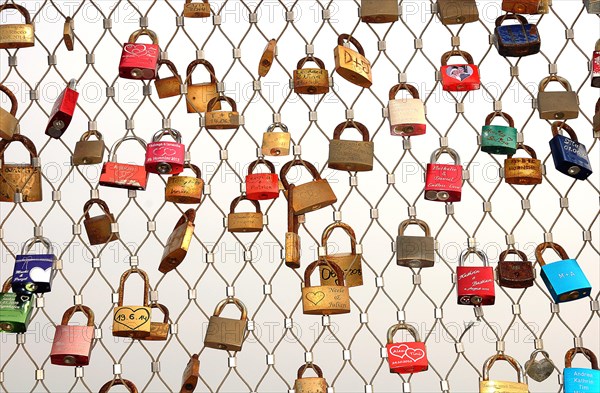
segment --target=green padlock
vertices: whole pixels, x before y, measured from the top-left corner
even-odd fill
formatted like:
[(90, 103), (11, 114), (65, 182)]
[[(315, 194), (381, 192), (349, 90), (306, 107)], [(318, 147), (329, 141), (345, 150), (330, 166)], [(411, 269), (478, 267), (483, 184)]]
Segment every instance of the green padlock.
[(0, 293), (0, 332), (21, 333), (26, 332), (32, 310), (31, 295), (23, 295), (10, 292), (12, 276), (2, 286), (2, 293)]
[[(514, 120), (509, 114), (502, 112), (493, 112), (487, 116), (485, 124), (482, 128), (481, 150), (486, 153), (502, 155), (511, 155), (515, 154), (517, 147), (517, 131), (514, 127)], [(491, 125), (492, 120), (496, 117), (502, 117), (508, 122), (509, 126)]]

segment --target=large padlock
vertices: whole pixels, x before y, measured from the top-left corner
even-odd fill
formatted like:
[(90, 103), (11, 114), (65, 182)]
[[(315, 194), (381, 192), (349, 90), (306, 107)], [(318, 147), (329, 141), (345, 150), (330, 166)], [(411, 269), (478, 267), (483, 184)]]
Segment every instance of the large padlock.
[[(145, 168), (147, 172), (159, 174), (177, 174), (182, 172), (184, 168), (185, 158), (185, 147), (182, 143), (182, 138), (180, 132), (174, 129), (169, 128), (167, 129), (162, 129), (155, 133), (152, 139), (152, 142), (147, 145), (145, 159)], [(161, 141), (162, 138), (168, 135), (175, 140), (174, 142), (168, 141), (169, 142)]]
[[(444, 91), (470, 91), (480, 89), (481, 81), (478, 67), (474, 64), (472, 56), (468, 52), (459, 50), (453, 50), (443, 54), (441, 60), (441, 68), (442, 86)], [(454, 64), (448, 65), (447, 62), (453, 56), (460, 56), (465, 60), (467, 64)]]
[(0, 332), (17, 333), (23, 333), (27, 331), (27, 328), (33, 308), (33, 305), (31, 301), (32, 295), (19, 294), (11, 292), (11, 283), (12, 277), (10, 277), (4, 282), (0, 296)]
[[(286, 125), (282, 123), (275, 123), (270, 125), (265, 133), (263, 133), (262, 144), (261, 151), (263, 155), (270, 156), (285, 156), (289, 154), (291, 137)], [(274, 132), (275, 128), (282, 129), (278, 132)]]
[(116, 141), (110, 150), (109, 161), (104, 164), (100, 175), (99, 184), (108, 187), (122, 188), (130, 190), (145, 190), (147, 183), (149, 174), (143, 165), (137, 165), (133, 164), (116, 162), (117, 158), (116, 152), (122, 143), (129, 140), (134, 140), (138, 142), (146, 152), (146, 143), (138, 137), (132, 136), (127, 136)]
[[(429, 226), (425, 221), (412, 218), (401, 222), (398, 228), (398, 234), (396, 244), (397, 265), (413, 268), (423, 268), (434, 266), (435, 244), (434, 238), (431, 235)], [(404, 234), (409, 225), (414, 225), (418, 226), (425, 232), (423, 236), (408, 236)]]
[(600, 88), (600, 39), (598, 39), (595, 44), (595, 48), (592, 59), (592, 72), (591, 83), (592, 87)]
[(182, 380), (182, 385), (179, 393), (193, 393), (197, 385), (200, 374), (200, 365), (199, 358), (198, 354), (193, 354), (190, 358), (183, 373)]
[[(551, 242), (546, 242), (537, 246), (536, 251), (536, 259), (541, 267), (541, 271), (540, 275), (550, 294), (555, 303), (562, 303), (584, 298), (590, 295), (591, 291), (591, 285), (578, 263), (576, 259), (570, 259), (564, 249), (559, 244)], [(542, 254), (547, 248), (551, 248), (558, 254), (561, 259), (552, 263), (546, 264)]]
[(0, 136), (1, 138), (10, 140), (17, 129), (18, 124), (18, 120), (16, 117), (18, 107), (18, 103), (16, 98), (12, 91), (4, 85), (0, 83), (0, 91), (7, 95), (11, 103), (11, 108), (9, 112), (2, 108), (0, 108)]
[[(585, 145), (579, 142), (575, 131), (567, 124), (563, 122), (554, 122), (552, 125), (553, 138), (550, 140), (549, 144), (555, 167), (561, 173), (579, 180), (586, 180), (592, 173), (592, 169)], [(559, 134), (561, 129), (568, 133), (569, 138)]]
[[(514, 120), (509, 114), (502, 112), (493, 112), (486, 117), (485, 124), (482, 128), (481, 151), (491, 154), (508, 155), (515, 154), (517, 147), (517, 130), (514, 126)], [(508, 122), (508, 126), (492, 125), (491, 123), (495, 117), (500, 117)]]
[[(113, 336), (140, 339), (150, 334), (151, 320), (151, 308), (148, 301), (150, 287), (149, 280), (146, 272), (140, 269), (135, 268), (125, 271), (121, 277), (118, 292), (118, 301), (113, 313), (114, 314), (112, 332), (113, 330)], [(125, 283), (132, 273), (138, 274), (144, 282), (143, 293), (143, 298), (142, 305), (123, 305), (124, 295), (124, 289)]]
[(360, 11), (360, 15), (362, 22), (369, 23), (390, 23), (398, 21), (399, 15), (399, 6), (397, 0), (361, 0)]
[(476, 2), (475, 0), (437, 0), (437, 9), (441, 22), (445, 25), (462, 24), (476, 22), (479, 18), (479, 14)]
[(600, 0), (584, 0), (584, 4), (588, 13), (591, 14), (600, 14)]
[[(372, 84), (371, 63), (366, 59), (364, 49), (356, 38), (347, 34), (340, 34), (338, 37), (338, 45), (334, 50), (335, 66), (335, 70), (341, 77), (354, 84), (368, 89)], [(348, 44), (350, 43), (356, 47), (356, 51), (344, 45), (344, 39)]]
[[(373, 169), (374, 151), (374, 144), (370, 139), (369, 131), (363, 124), (355, 121), (348, 121), (338, 125), (334, 131), (333, 138), (329, 143), (329, 149), (328, 168), (346, 171), (370, 171)], [(360, 134), (363, 139), (358, 141), (350, 140), (340, 140), (342, 133), (349, 128), (355, 128)]]
[[(219, 96), (211, 99), (207, 105), (207, 108), (205, 116), (205, 129), (237, 129), (240, 125), (240, 116), (237, 110), (237, 104), (232, 98), (224, 96)], [(228, 103), (232, 109), (228, 111), (216, 110), (217, 103), (223, 102), (223, 101)]]
[(542, 180), (542, 163), (537, 158), (536, 152), (532, 148), (526, 145), (519, 144), (516, 150), (523, 150), (531, 157), (525, 158), (513, 158), (512, 154), (507, 157), (504, 162), (504, 174), (506, 184), (523, 185), (530, 185), (541, 184)]
[(165, 245), (160, 264), (158, 270), (162, 273), (167, 273), (176, 268), (182, 263), (186, 256), (194, 233), (196, 212), (194, 209), (188, 209), (181, 217), (175, 226)]
[(67, 16), (63, 25), (63, 40), (68, 51), (73, 51), (75, 42), (74, 21), (71, 16)]
[[(302, 289), (302, 297), (303, 313), (307, 315), (333, 315), (350, 313), (350, 303), (349, 288), (345, 285), (344, 273), (340, 267), (334, 262), (322, 258), (308, 265), (304, 273), (304, 286)], [(322, 265), (329, 266), (335, 273), (337, 277), (337, 284), (331, 285), (311, 286), (311, 281), (310, 277), (314, 270)]]
[(10, 9), (16, 9), (24, 18), (24, 24), (0, 24), (0, 49), (25, 48), (34, 46), (35, 42), (34, 26), (31, 20), (31, 17), (27, 9), (20, 5), (6, 2), (0, 6), (0, 13), (5, 10)]
[[(242, 233), (249, 232), (259, 232), (263, 230), (263, 215), (258, 201), (249, 199), (245, 196), (239, 196), (233, 200), (230, 206), (230, 212), (227, 218), (227, 228), (229, 232), (235, 233), (242, 232)], [(237, 206), (242, 200), (247, 200), (253, 204), (256, 210), (255, 212), (234, 212)]]
[[(94, 313), (89, 307), (82, 305), (75, 305), (66, 310), (62, 317), (61, 324), (56, 326), (50, 355), (51, 363), (55, 365), (72, 366), (84, 366), (89, 364), (94, 336)], [(70, 325), (68, 324), (74, 313), (79, 311), (86, 315), (87, 321), (87, 325)]]
[[(393, 86), (389, 91), (388, 114), (391, 135), (402, 136), (411, 136), (426, 134), (426, 129), (425, 108), (423, 103), (419, 96), (417, 88), (410, 84), (403, 83)], [(412, 98), (406, 99), (395, 99), (400, 90), (406, 90), (410, 94)]]
[(203, 192), (204, 182), (201, 176), (201, 170), (195, 165), (189, 163), (185, 163), (184, 168), (190, 168), (194, 172), (195, 176), (182, 176), (179, 174), (174, 174), (168, 178), (165, 190), (165, 200), (169, 202), (187, 204), (199, 204), (201, 201)]
[[(457, 202), (461, 200), (462, 186), (463, 181), (462, 174), (462, 167), (460, 163), (460, 157), (456, 151), (448, 147), (444, 147), (434, 151), (431, 156), (430, 161), (427, 165), (424, 195), (425, 199), (434, 201), (445, 202)], [(454, 159), (454, 164), (440, 164), (436, 162), (443, 153), (450, 155)]]
[(537, 14), (539, 9), (540, 4), (540, 0), (502, 0), (502, 10), (508, 13), (521, 14)]
[[(187, 92), (186, 99), (187, 113), (202, 113), (207, 111), (207, 106), (211, 99), (219, 96), (217, 89), (217, 80), (214, 68), (212, 64), (206, 60), (202, 59), (196, 59), (189, 64), (187, 68), (186, 75)], [(198, 65), (203, 65), (210, 75), (210, 81), (205, 83), (198, 83), (194, 84), (192, 80), (192, 73)], [(217, 102), (212, 109), (216, 110), (221, 109), (220, 102)]]
[(258, 72), (259, 76), (264, 77), (268, 74), (271, 68), (276, 54), (277, 48), (277, 39), (270, 39), (267, 44), (259, 61)]
[[(182, 81), (180, 76), (174, 63), (169, 60), (162, 59), (158, 61), (156, 79), (155, 77), (154, 83), (157, 93), (160, 99), (178, 96), (181, 94), (181, 87)], [(166, 78), (160, 78), (160, 75), (158, 73), (163, 65), (164, 65), (168, 68), (172, 75)]]
[[(357, 252), (356, 237), (354, 230), (349, 225), (342, 222), (335, 222), (327, 227), (322, 234), (321, 246), (324, 254), (320, 256), (329, 263), (335, 263), (342, 271), (345, 277), (343, 277), (347, 287), (363, 286), (362, 265), (362, 253)], [(331, 234), (337, 228), (343, 229), (350, 239), (351, 252), (328, 254), (328, 241)], [(340, 284), (336, 271), (327, 264), (320, 264), (319, 269), (321, 286), (331, 286)]]
[[(509, 393), (528, 393), (529, 391), (526, 377), (520, 364), (513, 358), (503, 353), (499, 353), (487, 359), (483, 366), (483, 375), (482, 379), (479, 383), (479, 393), (494, 393), (498, 392)], [(517, 382), (494, 380), (490, 380), (489, 377), (490, 370), (494, 363), (499, 360), (508, 362), (517, 373)]]
[[(84, 214), (84, 225), (90, 245), (105, 244), (112, 241), (118, 240), (119, 236), (118, 232), (113, 232), (112, 228), (114, 223), (116, 223), (114, 216), (111, 212), (106, 202), (101, 199), (90, 199), (85, 204), (83, 208)], [(90, 217), (89, 211), (95, 203), (96, 203), (104, 213), (98, 216)]]
[[(386, 348), (389, 367), (391, 373), (406, 374), (411, 374), (428, 370), (428, 362), (425, 343), (421, 341), (420, 336), (416, 328), (411, 325), (403, 323), (399, 323), (390, 327), (387, 334), (387, 343)], [(398, 330), (407, 330), (414, 338), (415, 342), (406, 342), (394, 343), (394, 337)]]
[[(563, 372), (564, 393), (598, 392), (600, 389), (600, 370), (598, 366), (598, 361), (596, 355), (589, 349), (581, 347), (577, 347), (569, 350), (565, 355), (565, 368)], [(572, 362), (574, 357), (577, 353), (581, 353), (591, 362), (591, 368), (572, 368)]]
[[(130, 36), (128, 42), (123, 44), (123, 48), (119, 68), (119, 76), (126, 79), (151, 80), (156, 78), (160, 49), (158, 43), (158, 39), (155, 32), (146, 28), (142, 28), (133, 32)], [(148, 44), (137, 43), (138, 38), (142, 35), (146, 35), (151, 39), (152, 43)]]
[[(0, 201), (5, 202), (37, 202), (42, 200), (42, 184), (40, 162), (35, 145), (30, 139), (21, 134), (14, 134), (11, 140), (4, 139), (0, 140)], [(12, 142), (18, 142), (24, 145), (30, 155), (30, 164), (6, 164), (4, 155), (6, 150)], [(19, 197), (15, 198), (17, 192)]]
[(287, 212), (288, 226), (285, 238), (285, 265), (291, 268), (295, 269), (300, 267), (301, 242), (299, 234), (299, 230), (300, 222), (293, 209), (294, 190), (295, 186), (294, 184), (290, 184), (288, 189)]
[[(297, 67), (293, 72), (293, 77), (294, 91), (298, 94), (325, 94), (329, 92), (329, 74), (322, 60), (311, 55), (303, 58), (299, 60)], [(307, 62), (314, 62), (319, 68), (303, 68)]]
[[(149, 341), (163, 341), (167, 340), (169, 332), (169, 311), (167, 307), (162, 304), (158, 303), (151, 303), (151, 309), (156, 309), (160, 311), (163, 315), (163, 319), (161, 322), (157, 322), (151, 321), (150, 326), (150, 334), (139, 339)], [(152, 316), (156, 315), (156, 311), (152, 312)]]
[(280, 172), (280, 179), (287, 195), (290, 183), (287, 178), (288, 173), (291, 167), (300, 165), (305, 167), (309, 171), (312, 176), (313, 180), (309, 182), (300, 185), (296, 185), (293, 190), (294, 195), (292, 207), (296, 215), (300, 215), (327, 207), (337, 202), (337, 198), (327, 180), (322, 178), (316, 168), (308, 161), (294, 160), (284, 164)]
[[(554, 75), (542, 79), (540, 83), (537, 100), (539, 115), (541, 119), (554, 120), (558, 120), (573, 119), (579, 117), (579, 100), (577, 92), (573, 91), (569, 82), (564, 78)], [(552, 81), (560, 83), (566, 91), (546, 91), (547, 85)]]
[[(496, 268), (496, 272), (499, 285), (503, 287), (512, 288), (525, 288), (533, 286), (535, 278), (533, 264), (527, 260), (527, 256), (522, 251), (514, 249), (509, 249), (502, 252), (499, 257), (499, 261)], [(511, 254), (516, 255), (521, 261), (506, 261), (506, 257)]]
[[(521, 15), (511, 14), (505, 14), (496, 19), (496, 24), (493, 41), (500, 55), (506, 57), (520, 57), (527, 56), (539, 53), (541, 45), (541, 40), (537, 25), (528, 23), (527, 19)], [(518, 24), (502, 25), (506, 19), (513, 19), (518, 21)]]
[[(102, 134), (96, 130), (90, 130), (81, 135), (80, 140), (76, 143), (72, 158), (72, 164), (76, 166), (81, 165), (89, 165), (101, 163), (103, 161), (105, 146)], [(94, 136), (97, 140), (90, 140), (90, 136)]]
[[(554, 372), (555, 366), (550, 357), (548, 353), (542, 349), (538, 349), (533, 351), (531, 355), (529, 360), (527, 360), (524, 366), (525, 368), (525, 373), (532, 379), (538, 382), (541, 382), (545, 380)], [(543, 357), (542, 360), (536, 360), (536, 356), (541, 353)]]
[(189, 18), (208, 18), (211, 14), (211, 10), (210, 5), (208, 0), (196, 1), (190, 0), (186, 0), (183, 12), (183, 16)]
[[(456, 283), (458, 304), (463, 305), (472, 305), (476, 306), (483, 305), (493, 305), (495, 301), (494, 273), (493, 268), (489, 266), (487, 255), (482, 251), (474, 249), (467, 249), (462, 251), (459, 258), (459, 265), (457, 268), (457, 278)], [(474, 254), (482, 260), (484, 266), (463, 266), (467, 258), (470, 254)]]
[[(230, 351), (240, 351), (242, 347), (247, 334), (247, 310), (245, 306), (239, 299), (232, 297), (228, 297), (220, 302), (216, 307), (213, 314), (210, 318), (204, 341), (205, 347)], [(220, 315), (227, 304), (234, 304), (240, 310), (241, 314), (240, 319), (233, 319), (220, 317)]]
[(111, 390), (113, 386), (117, 386), (121, 385), (125, 386), (128, 392), (131, 393), (138, 393), (138, 390), (134, 383), (128, 380), (120, 378), (121, 377), (116, 377), (116, 379), (109, 381), (102, 386), (99, 391), (99, 393), (107, 393)]
[[(21, 253), (16, 256), (12, 279), (12, 289), (14, 293), (30, 295), (34, 293), (43, 293), (50, 292), (55, 273), (53, 266), (56, 259), (50, 240), (44, 237), (33, 237), (22, 245)], [(36, 243), (40, 243), (47, 251), (41, 254), (28, 254)]]
[(65, 89), (64, 89), (55, 102), (49, 117), (48, 123), (46, 127), (45, 134), (53, 138), (58, 139), (61, 137), (68, 127), (72, 119), (76, 107), (79, 94), (76, 90), (76, 80), (72, 78)]
[[(311, 362), (303, 365), (299, 368), (297, 373), (297, 377), (294, 383), (294, 393), (327, 393), (328, 389), (326, 380), (323, 376), (323, 372), (319, 366)], [(304, 377), (304, 373), (308, 368), (312, 369), (316, 373), (316, 377)]]
[[(245, 180), (246, 188), (246, 195), (249, 200), (269, 200), (278, 198), (279, 194), (279, 177), (275, 170), (274, 164), (270, 161), (261, 158), (251, 163), (248, 167), (247, 175)], [(257, 165), (264, 164), (269, 169), (269, 173), (253, 173)]]

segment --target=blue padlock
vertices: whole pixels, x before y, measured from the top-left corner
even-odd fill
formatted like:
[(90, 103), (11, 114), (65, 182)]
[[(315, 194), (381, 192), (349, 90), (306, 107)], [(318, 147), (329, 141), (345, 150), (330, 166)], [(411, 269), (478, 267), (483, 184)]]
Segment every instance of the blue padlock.
[[(579, 180), (586, 180), (592, 173), (592, 168), (589, 159), (586, 147), (578, 141), (577, 135), (570, 126), (563, 122), (557, 121), (552, 124), (552, 132), (554, 137), (549, 142), (554, 164), (558, 171), (566, 175)], [(559, 133), (561, 129), (567, 132), (570, 138), (564, 136)]]
[[(591, 285), (578, 263), (575, 259), (569, 259), (565, 251), (560, 245), (550, 242), (546, 242), (537, 246), (536, 251), (536, 258), (541, 267), (541, 277), (552, 297), (555, 303), (559, 303), (571, 301), (589, 296), (591, 292)], [(561, 260), (546, 265), (544, 260), (542, 254), (547, 248), (551, 248), (560, 256)]]
[[(53, 248), (51, 242), (46, 237), (35, 237), (28, 240), (23, 246), (21, 250), (21, 254), (16, 256), (12, 282), (13, 293), (20, 294), (30, 295), (34, 293), (45, 293), (51, 291), (51, 283), (54, 275), (53, 266), (56, 258), (53, 252)], [(27, 254), (36, 243), (41, 243), (47, 250), (47, 254)]]
[[(493, 38), (494, 45), (496, 46), (500, 55), (506, 57), (521, 57), (536, 54), (540, 52), (541, 42), (539, 32), (536, 25), (528, 23), (527, 19), (521, 15), (515, 14), (505, 14), (497, 18), (495, 24), (496, 26)], [(508, 19), (514, 19), (518, 21), (518, 24), (506, 25), (501, 24)]]
[[(514, 126), (514, 120), (509, 114), (502, 112), (493, 112), (487, 116), (485, 124), (482, 128), (481, 147), (482, 151), (490, 154), (511, 155), (515, 155), (517, 148), (517, 130)], [(508, 126), (492, 125), (491, 123), (495, 117), (500, 117), (504, 119), (508, 122)]]
[[(565, 368), (563, 372), (564, 393), (585, 393), (600, 392), (600, 371), (598, 367), (598, 361), (596, 355), (589, 349), (581, 347), (569, 349), (565, 356)], [(593, 368), (572, 368), (571, 366), (573, 358), (578, 353), (583, 353), (590, 361)]]

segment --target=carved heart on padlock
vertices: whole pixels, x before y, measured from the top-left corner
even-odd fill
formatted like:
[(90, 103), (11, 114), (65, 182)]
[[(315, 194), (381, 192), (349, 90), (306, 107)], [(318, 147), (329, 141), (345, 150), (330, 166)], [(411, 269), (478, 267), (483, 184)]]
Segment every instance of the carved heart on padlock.
[(133, 56), (139, 57), (142, 56), (154, 57), (156, 56), (156, 52), (154, 48), (147, 48), (146, 45), (140, 44), (127, 44), (124, 48), (125, 51)]
[(30, 279), (35, 282), (49, 282), (51, 277), (51, 268), (43, 269), (39, 267), (35, 267), (30, 270), (29, 275)]
[(321, 291), (317, 291), (319, 292), (310, 292), (306, 294), (306, 299), (315, 305), (317, 305), (325, 298), (325, 294)]
[(554, 370), (554, 366), (551, 361), (546, 358), (540, 360), (528, 360), (525, 364), (525, 369), (528, 376), (537, 382), (541, 382), (545, 380), (552, 374)]
[[(148, 309), (144, 308), (139, 308), (135, 309), (128, 307), (120, 307), (118, 312), (114, 317), (114, 321), (119, 324), (124, 326), (131, 330), (134, 330), (144, 325), (148, 320), (150, 316)], [(124, 313), (124, 311), (130, 311), (130, 313)], [(130, 317), (133, 315), (133, 318)]]

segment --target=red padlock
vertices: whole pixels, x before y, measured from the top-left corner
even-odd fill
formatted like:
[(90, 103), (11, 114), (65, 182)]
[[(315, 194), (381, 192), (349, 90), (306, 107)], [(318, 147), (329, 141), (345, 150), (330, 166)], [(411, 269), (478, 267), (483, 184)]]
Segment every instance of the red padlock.
[(58, 97), (52, 109), (46, 129), (45, 134), (53, 138), (58, 139), (63, 135), (70, 123), (75, 110), (79, 94), (76, 90), (76, 79), (71, 79), (68, 85)]
[(593, 87), (600, 88), (600, 39), (598, 39), (595, 45), (595, 50), (593, 54), (592, 67), (592, 76), (591, 83)]
[[(155, 79), (157, 72), (160, 49), (158, 43), (158, 39), (155, 33), (151, 30), (144, 28), (132, 33), (127, 43), (124, 43), (119, 67), (119, 76), (127, 79), (150, 80)], [(152, 44), (144, 44), (135, 42), (142, 35), (148, 35), (152, 41)]]
[[(426, 175), (425, 194), (425, 199), (434, 201), (447, 202), (457, 202), (461, 200), (462, 182), (462, 167), (460, 164), (460, 157), (456, 151), (448, 147), (444, 147), (434, 151), (431, 156), (430, 162), (427, 166)], [(454, 160), (454, 164), (439, 164), (437, 161), (442, 153), (448, 153)]]
[[(442, 85), (444, 91), (468, 91), (480, 89), (480, 76), (478, 67), (473, 62), (473, 58), (468, 52), (459, 50), (453, 50), (443, 54), (441, 60), (442, 67), (441, 68)], [(461, 56), (468, 64), (457, 64), (447, 65), (447, 62), (451, 56)]]
[[(248, 174), (246, 177), (246, 195), (249, 200), (265, 200), (274, 199), (279, 196), (279, 178), (275, 171), (275, 168), (273, 163), (262, 158), (251, 163), (248, 168)], [(253, 172), (257, 165), (261, 163), (268, 167), (271, 173), (260, 173), (254, 174)]]
[[(77, 305), (71, 307), (64, 312), (62, 319), (61, 324), (56, 326), (56, 328), (50, 355), (51, 363), (56, 365), (71, 366), (84, 366), (89, 364), (93, 339), (94, 339), (94, 313), (89, 307), (81, 305)], [(84, 313), (87, 318), (87, 326), (67, 325), (73, 314), (78, 311)]]
[[(409, 374), (428, 370), (428, 361), (426, 351), (425, 343), (421, 342), (418, 331), (411, 325), (403, 323), (399, 323), (389, 328), (387, 336), (387, 351), (390, 373)], [(405, 329), (414, 337), (415, 342), (408, 342), (394, 343), (393, 338), (397, 331)]]
[[(489, 266), (487, 255), (483, 251), (472, 249), (467, 249), (462, 252), (459, 258), (459, 265), (457, 268), (457, 294), (458, 304), (465, 305), (493, 305), (495, 301), (495, 294), (494, 273), (493, 268)], [(474, 254), (480, 258), (483, 262), (483, 266), (469, 267), (463, 265), (468, 255)]]
[(133, 136), (128, 136), (118, 140), (111, 149), (111, 154), (108, 162), (104, 163), (100, 177), (99, 184), (103, 186), (129, 189), (130, 190), (145, 190), (149, 175), (144, 166), (132, 164), (115, 162), (117, 158), (116, 153), (122, 142), (129, 140), (137, 140), (144, 149), (146, 149), (146, 143), (140, 138)]
[[(147, 145), (145, 161), (145, 167), (147, 172), (161, 174), (178, 174), (183, 172), (185, 161), (185, 147), (181, 142), (181, 135), (176, 129), (163, 129), (154, 134), (152, 142)], [(176, 142), (163, 142), (159, 140), (166, 135), (170, 135)]]

